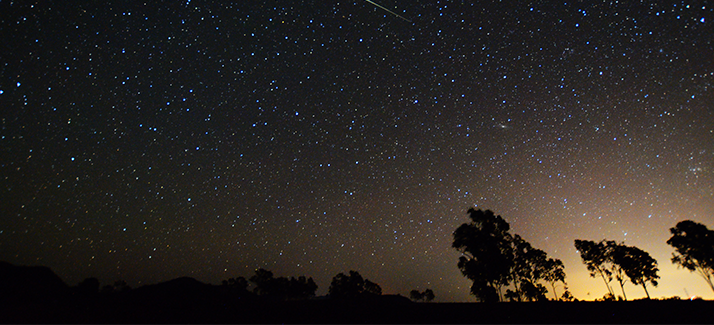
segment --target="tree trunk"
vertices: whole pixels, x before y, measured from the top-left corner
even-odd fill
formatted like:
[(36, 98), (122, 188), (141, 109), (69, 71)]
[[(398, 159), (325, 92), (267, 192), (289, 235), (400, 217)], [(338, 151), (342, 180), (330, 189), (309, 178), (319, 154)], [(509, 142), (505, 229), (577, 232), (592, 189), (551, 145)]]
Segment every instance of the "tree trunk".
[(517, 280), (514, 275), (513, 281), (515, 292), (517, 296), (518, 302), (521, 302), (521, 292), (518, 284), (518, 280)]
[(705, 279), (712, 290), (713, 292), (714, 290), (714, 285), (712, 282), (711, 276), (707, 273), (707, 270), (703, 267), (699, 265), (697, 265), (696, 268), (697, 270), (704, 279)]
[(556, 292), (554, 283), (556, 282), (552, 282), (551, 284), (553, 289), (553, 291), (555, 298), (556, 301), (559, 300), (557, 295)]
[(620, 282), (621, 289), (623, 294), (624, 300), (627, 301), (627, 299), (624, 289), (624, 282)]
[(650, 296), (646, 288), (645, 282), (643, 280), (642, 285), (644, 290), (645, 290), (647, 297), (648, 301), (650, 298)]
[(604, 281), (609, 293), (614, 297), (614, 293), (609, 285), (609, 284), (606, 279), (603, 272), (602, 271), (598, 269), (599, 274), (600, 272), (601, 277), (603, 280)]

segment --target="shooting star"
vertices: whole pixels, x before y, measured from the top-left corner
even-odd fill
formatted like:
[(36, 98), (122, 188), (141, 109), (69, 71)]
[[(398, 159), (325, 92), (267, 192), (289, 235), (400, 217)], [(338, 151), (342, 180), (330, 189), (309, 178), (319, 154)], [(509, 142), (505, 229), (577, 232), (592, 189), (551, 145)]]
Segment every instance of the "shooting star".
[(412, 21), (390, 10), (374, 2), (369, 0), (364, 0), (388, 12), (406, 21), (411, 23)]

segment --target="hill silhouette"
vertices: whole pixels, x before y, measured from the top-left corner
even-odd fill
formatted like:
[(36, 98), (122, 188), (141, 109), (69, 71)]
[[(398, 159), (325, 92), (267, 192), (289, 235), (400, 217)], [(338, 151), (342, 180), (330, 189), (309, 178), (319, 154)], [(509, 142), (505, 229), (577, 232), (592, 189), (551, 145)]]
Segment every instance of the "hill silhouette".
[(69, 288), (50, 268), (42, 266), (16, 266), (9, 263), (0, 261), (0, 294), (0, 303), (4, 304), (22, 302), (41, 302), (60, 298), (68, 293)]

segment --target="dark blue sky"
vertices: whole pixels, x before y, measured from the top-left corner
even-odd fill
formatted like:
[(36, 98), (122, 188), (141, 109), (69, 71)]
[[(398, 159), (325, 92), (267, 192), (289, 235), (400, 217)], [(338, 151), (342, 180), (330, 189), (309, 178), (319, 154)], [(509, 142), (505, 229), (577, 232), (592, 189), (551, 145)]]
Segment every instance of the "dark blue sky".
[[(458, 253), (450, 247), (454, 229), (467, 220), (466, 209), (473, 206), (501, 213), (517, 234), (565, 263), (571, 291), (579, 299), (597, 299), (607, 291), (596, 279), (590, 279), (574, 248), (573, 239), (616, 239), (649, 251), (660, 263), (661, 286), (650, 291), (654, 297), (690, 293), (712, 298), (705, 283), (695, 275), (671, 265), (668, 228), (687, 218), (714, 227), (714, 43), (714, 5), (705, 1), (652, 2), (628, 1), (375, 1), (412, 22), (405, 21), (365, 1), (190, 1), (0, 1), (0, 98), (2, 125), (0, 132), (0, 259), (19, 264), (49, 266), (71, 285), (93, 275), (105, 283), (124, 278), (132, 287), (188, 275), (210, 284), (265, 268), (280, 276), (312, 275), (324, 294), (333, 275), (353, 269), (382, 286), (384, 292), (408, 295), (409, 290), (431, 288), (439, 301), (469, 301), (468, 284), (456, 267)], [(628, 297), (644, 296), (640, 288), (629, 285)]]

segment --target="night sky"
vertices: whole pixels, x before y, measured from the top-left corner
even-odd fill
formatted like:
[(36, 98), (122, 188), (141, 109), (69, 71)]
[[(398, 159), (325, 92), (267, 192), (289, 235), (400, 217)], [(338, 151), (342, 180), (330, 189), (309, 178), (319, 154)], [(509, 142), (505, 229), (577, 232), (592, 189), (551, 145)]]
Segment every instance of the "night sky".
[[(593, 300), (607, 293), (601, 279), (590, 278), (574, 247), (574, 239), (623, 241), (649, 252), (660, 263), (660, 287), (648, 289), (652, 297), (697, 295), (711, 300), (714, 295), (700, 276), (672, 265), (669, 228), (688, 218), (714, 228), (714, 4), (707, 1), (374, 1), (404, 18), (364, 1), (0, 1), (0, 259), (18, 265), (48, 265), (71, 286), (92, 275), (105, 285), (121, 278), (134, 288), (187, 275), (214, 285), (229, 277), (250, 277), (256, 268), (265, 268), (280, 276), (312, 276), (324, 295), (334, 274), (354, 270), (381, 286), (385, 293), (408, 295), (410, 290), (432, 288), (438, 301), (475, 301), (456, 265), (459, 253), (451, 247), (453, 230), (466, 221), (468, 207), (494, 210), (510, 223), (512, 231), (565, 264), (568, 284), (575, 298)], [(644, 297), (644, 289), (626, 284), (628, 298)]]

